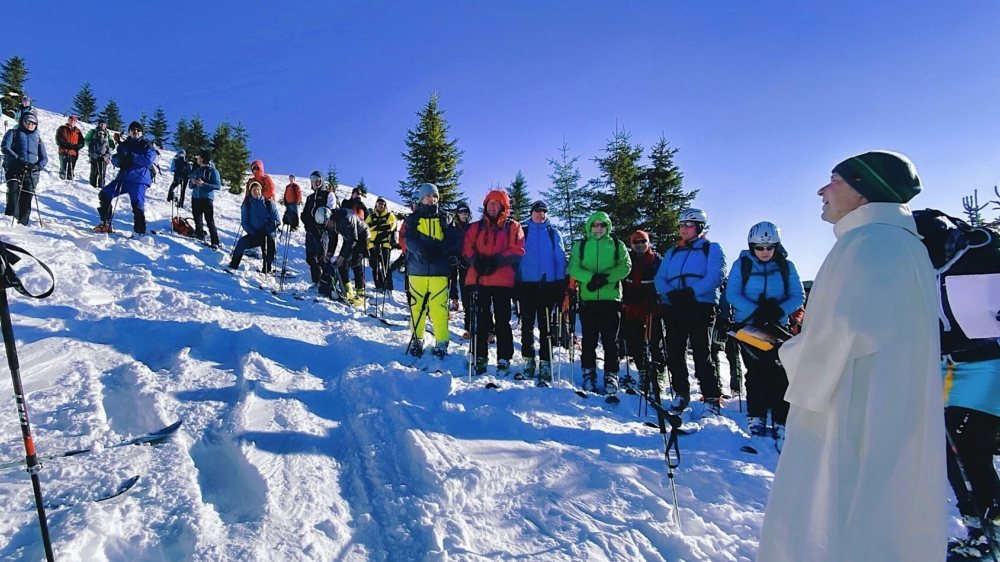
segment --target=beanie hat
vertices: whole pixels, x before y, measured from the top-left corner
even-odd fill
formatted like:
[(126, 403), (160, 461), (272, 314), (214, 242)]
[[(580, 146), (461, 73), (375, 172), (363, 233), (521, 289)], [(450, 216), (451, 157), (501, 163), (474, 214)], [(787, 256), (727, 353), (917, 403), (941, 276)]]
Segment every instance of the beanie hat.
[(203, 149), (197, 154), (206, 162), (207, 162), (211, 161), (212, 157), (212, 151), (208, 149)]
[(541, 200), (536, 200), (532, 205), (531, 210), (532, 212), (539, 211), (543, 211), (548, 212), (548, 208), (546, 203)]
[(386, 203), (386, 201), (382, 196), (378, 196), (376, 200), (376, 204), (380, 203)]
[(99, 118), (97, 122), (99, 124), (97, 125), (103, 124), (107, 124), (106, 120), (103, 118)]
[(645, 241), (648, 243), (650, 240), (649, 234), (642, 230), (637, 230), (632, 234), (631, 238), (631, 242), (634, 243), (638, 241)]
[(319, 179), (323, 179), (322, 173), (320, 171), (316, 170), (317, 171), (313, 171), (310, 175), (310, 178)]
[(471, 213), (471, 210), (467, 203), (463, 202), (461, 202), (457, 205), (456, 209), (456, 213), (458, 213), (463, 211)]
[(132, 121), (128, 126), (127, 131), (137, 130), (139, 131), (143, 131), (143, 127), (141, 123), (137, 121)]
[(428, 195), (435, 195), (440, 196), (438, 189), (434, 184), (430, 183), (424, 183), (419, 187), (416, 198), (418, 202), (424, 200), (422, 199)]
[(870, 202), (884, 202), (907, 203), (922, 190), (920, 179), (912, 162), (903, 154), (887, 151), (870, 151), (847, 159), (833, 168), (832, 172), (838, 174), (853, 188)]

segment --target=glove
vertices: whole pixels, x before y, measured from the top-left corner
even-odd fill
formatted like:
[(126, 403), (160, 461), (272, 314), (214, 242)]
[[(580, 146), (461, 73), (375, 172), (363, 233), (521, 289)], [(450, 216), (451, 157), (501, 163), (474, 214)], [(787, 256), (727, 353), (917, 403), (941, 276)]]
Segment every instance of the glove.
[(118, 155), (119, 168), (123, 169), (130, 168), (132, 164), (132, 155), (127, 153), (123, 153)]
[(695, 297), (693, 289), (689, 287), (684, 287), (686, 288), (670, 291), (666, 294), (670, 304), (677, 306), (687, 304), (695, 303)]
[(497, 256), (477, 256), (475, 263), (475, 269), (480, 276), (485, 276), (493, 274), (498, 269), (498, 261)]
[(776, 299), (766, 299), (760, 303), (753, 315), (755, 323), (760, 324), (772, 324), (779, 323), (785, 315)]
[(589, 291), (594, 292), (607, 285), (608, 285), (608, 275), (605, 273), (595, 273), (589, 283), (585, 286)]
[(37, 172), (41, 170), (41, 167), (39, 163), (29, 164), (29, 169), (33, 172)]

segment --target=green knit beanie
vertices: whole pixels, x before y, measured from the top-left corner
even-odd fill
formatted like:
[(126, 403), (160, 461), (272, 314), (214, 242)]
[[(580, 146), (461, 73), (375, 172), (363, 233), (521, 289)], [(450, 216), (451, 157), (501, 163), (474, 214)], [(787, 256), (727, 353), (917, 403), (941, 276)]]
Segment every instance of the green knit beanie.
[(903, 154), (886, 151), (870, 151), (847, 159), (833, 168), (832, 172), (838, 174), (850, 185), (870, 202), (884, 202), (907, 203), (922, 190), (920, 179), (912, 162)]

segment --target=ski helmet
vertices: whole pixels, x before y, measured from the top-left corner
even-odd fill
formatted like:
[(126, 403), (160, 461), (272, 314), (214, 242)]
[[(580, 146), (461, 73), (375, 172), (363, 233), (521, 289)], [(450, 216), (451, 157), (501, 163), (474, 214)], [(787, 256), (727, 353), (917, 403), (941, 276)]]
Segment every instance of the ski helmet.
[(780, 233), (780, 229), (772, 223), (767, 221), (762, 221), (752, 226), (748, 235), (748, 244), (752, 245), (757, 244), (777, 244), (781, 242)]
[(682, 222), (685, 221), (689, 221), (699, 223), (703, 225), (707, 224), (707, 216), (705, 212), (700, 209), (694, 208), (688, 208), (681, 212), (678, 220)]
[(331, 212), (329, 208), (325, 206), (320, 206), (315, 209), (313, 216), (316, 224), (321, 225), (325, 225), (330, 218)]

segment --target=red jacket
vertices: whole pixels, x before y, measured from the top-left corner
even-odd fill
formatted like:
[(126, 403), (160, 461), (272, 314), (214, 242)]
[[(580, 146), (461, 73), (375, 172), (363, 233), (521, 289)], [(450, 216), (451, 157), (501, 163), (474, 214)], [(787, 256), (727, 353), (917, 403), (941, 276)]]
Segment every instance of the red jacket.
[(57, 129), (56, 136), (59, 154), (65, 154), (73, 156), (77, 155), (79, 150), (84, 146), (84, 136), (78, 127), (66, 125), (61, 126)]
[(265, 200), (274, 200), (275, 196), (275, 186), (273, 181), (270, 176), (265, 173), (264, 166), (261, 160), (256, 160), (251, 163), (251, 168), (256, 167), (257, 169), (252, 176), (247, 182), (246, 187), (246, 193), (244, 202), (250, 197), (249, 188), (253, 182), (259, 182), (262, 187), (262, 195)]
[[(515, 287), (515, 266), (525, 253), (525, 239), (523, 230), (519, 222), (509, 219), (509, 197), (505, 191), (496, 190), (489, 193), (484, 201), (484, 209), (491, 200), (499, 201), (502, 205), (502, 209), (495, 222), (486, 216), (476, 222), (471, 224), (465, 234), (462, 254), (470, 265), (466, 278), (466, 286), (479, 285), (497, 287)], [(477, 260), (485, 257), (496, 257), (498, 266), (493, 273), (480, 277), (475, 265)]]
[(283, 199), (284, 204), (288, 205), (291, 204), (301, 204), (303, 199), (300, 186), (294, 182), (290, 182), (285, 188)]

